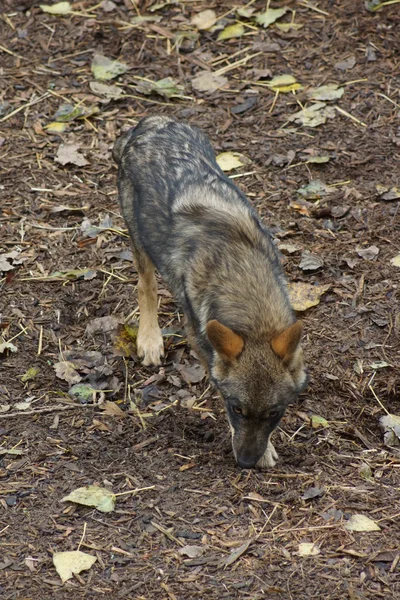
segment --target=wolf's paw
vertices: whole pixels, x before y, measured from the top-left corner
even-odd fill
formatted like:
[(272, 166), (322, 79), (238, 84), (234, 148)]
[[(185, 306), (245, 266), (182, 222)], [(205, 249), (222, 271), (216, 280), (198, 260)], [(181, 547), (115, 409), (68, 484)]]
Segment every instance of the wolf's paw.
[(164, 349), (161, 331), (159, 329), (155, 330), (146, 330), (140, 331), (139, 329), (137, 340), (137, 351), (139, 358), (143, 358), (142, 362), (144, 366), (158, 366), (161, 364), (161, 360), (164, 356)]
[(278, 459), (278, 455), (271, 441), (269, 441), (268, 444), (266, 451), (258, 462), (256, 466), (262, 468), (270, 467), (274, 467)]

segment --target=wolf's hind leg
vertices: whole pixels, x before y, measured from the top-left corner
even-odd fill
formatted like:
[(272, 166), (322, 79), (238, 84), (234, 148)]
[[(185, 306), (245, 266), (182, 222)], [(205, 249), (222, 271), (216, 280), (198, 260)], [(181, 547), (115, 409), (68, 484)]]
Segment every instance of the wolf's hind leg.
[(139, 277), (138, 280), (138, 299), (140, 314), (139, 328), (137, 339), (137, 348), (138, 356), (143, 359), (143, 365), (147, 366), (152, 365), (157, 366), (161, 364), (161, 359), (164, 355), (163, 340), (157, 317), (157, 283), (155, 275), (155, 268), (152, 262), (144, 251), (134, 246), (133, 248), (135, 261)]

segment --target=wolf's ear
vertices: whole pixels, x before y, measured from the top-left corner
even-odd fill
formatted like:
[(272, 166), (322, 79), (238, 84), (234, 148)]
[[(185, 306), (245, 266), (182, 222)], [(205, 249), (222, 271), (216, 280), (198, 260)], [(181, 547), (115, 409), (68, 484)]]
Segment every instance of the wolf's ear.
[(244, 341), (242, 337), (221, 323), (216, 320), (210, 320), (206, 326), (206, 333), (209, 340), (219, 355), (229, 361), (232, 361), (239, 356), (243, 349)]
[(299, 344), (302, 334), (303, 326), (302, 321), (298, 320), (293, 324), (271, 340), (271, 346), (276, 355), (280, 357), (285, 362), (289, 361), (295, 352)]

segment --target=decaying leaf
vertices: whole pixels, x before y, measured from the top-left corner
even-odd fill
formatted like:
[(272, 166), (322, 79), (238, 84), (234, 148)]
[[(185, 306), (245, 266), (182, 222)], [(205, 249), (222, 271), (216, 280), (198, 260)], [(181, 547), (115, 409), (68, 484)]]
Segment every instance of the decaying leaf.
[(311, 487), (306, 490), (305, 491), (301, 497), (302, 499), (307, 500), (317, 498), (323, 496), (325, 492), (325, 488), (323, 488), (315, 486)]
[(400, 199), (400, 188), (394, 187), (390, 187), (379, 184), (377, 184), (376, 189), (379, 195), (381, 200), (388, 201), (394, 201)]
[(0, 335), (0, 355), (6, 352), (12, 352), (14, 353), (18, 351), (17, 347), (11, 342), (9, 342), (5, 341)]
[(390, 262), (393, 266), (397, 267), (400, 267), (400, 254), (398, 255), (397, 255), (391, 259), (390, 258)]
[(287, 12), (288, 8), (286, 7), (282, 7), (275, 9), (269, 8), (264, 12), (256, 15), (256, 20), (257, 24), (261, 25), (265, 28), (272, 24), (283, 16)]
[(105, 81), (110, 80), (124, 73), (128, 70), (128, 66), (116, 60), (107, 58), (106, 56), (96, 53), (93, 58), (91, 65), (91, 69), (94, 76), (96, 80)]
[(50, 5), (39, 5), (43, 12), (59, 16), (66, 15), (72, 11), (72, 7), (69, 1), (63, 1)]
[(298, 547), (298, 555), (303, 557), (310, 556), (315, 556), (321, 553), (317, 545), (313, 543), (300, 543)]
[(141, 93), (145, 95), (149, 95), (155, 93), (166, 98), (170, 98), (175, 96), (178, 97), (181, 95), (184, 90), (183, 86), (177, 83), (171, 78), (165, 78), (157, 81), (153, 81), (146, 79), (140, 80), (136, 86), (136, 90)]
[(92, 335), (99, 332), (104, 333), (108, 333), (118, 328), (118, 327), (123, 321), (122, 317), (118, 317), (114, 315), (108, 315), (103, 317), (99, 317), (91, 320), (87, 325), (86, 330), (87, 333)]
[(330, 106), (326, 106), (323, 102), (318, 102), (295, 113), (289, 116), (288, 120), (301, 124), (308, 127), (315, 127), (326, 122), (327, 118), (335, 118), (336, 112), (334, 108)]
[(186, 545), (178, 550), (178, 553), (182, 555), (186, 556), (190, 558), (197, 558), (201, 556), (204, 553), (205, 549), (203, 546), (190, 545)]
[(194, 16), (191, 20), (191, 24), (195, 26), (199, 30), (206, 30), (211, 28), (217, 21), (217, 17), (215, 11), (211, 9), (207, 9), (200, 12)]
[(178, 370), (185, 382), (189, 384), (193, 384), (198, 383), (204, 379), (205, 375), (205, 369), (201, 364), (197, 363), (192, 365), (176, 365), (177, 370)]
[(96, 557), (80, 551), (70, 551), (68, 552), (61, 552), (53, 554), (53, 563), (63, 583), (72, 578), (74, 574), (78, 574), (84, 570), (90, 569), (96, 561)]
[(328, 421), (324, 418), (320, 416), (316, 415), (312, 415), (310, 420), (312, 428), (316, 429), (321, 428), (327, 428), (330, 426)]
[(116, 355), (129, 357), (136, 354), (136, 347), (138, 330), (138, 326), (132, 326), (127, 324), (123, 324), (118, 327), (116, 334), (113, 340), (114, 344), (114, 351)]
[(92, 400), (99, 391), (92, 386), (88, 384), (77, 383), (71, 387), (68, 393), (72, 398), (78, 400), (82, 404), (86, 404)]
[(79, 166), (84, 166), (90, 163), (78, 150), (79, 148), (78, 144), (61, 144), (58, 149), (54, 160), (62, 165), (73, 164)]
[(355, 66), (356, 62), (356, 58), (357, 57), (353, 56), (348, 57), (348, 58), (338, 62), (334, 65), (336, 69), (344, 71), (346, 70), (350, 70)]
[(72, 121), (78, 119), (86, 118), (98, 113), (99, 111), (98, 107), (92, 107), (88, 108), (67, 103), (63, 103), (58, 109), (53, 117), (56, 122), (67, 123)]
[(200, 92), (213, 92), (223, 87), (228, 81), (228, 79), (222, 75), (219, 75), (213, 72), (209, 71), (204, 71), (196, 76), (191, 80), (192, 87), (196, 90)]
[(16, 265), (22, 262), (15, 259), (20, 255), (20, 251), (16, 250), (12, 250), (11, 252), (4, 253), (0, 255), (0, 272), (5, 272), (14, 269)]
[(298, 30), (304, 27), (304, 24), (292, 22), (287, 22), (289, 23), (275, 23), (275, 26), (280, 30), (286, 33), (292, 30)]
[(301, 312), (319, 304), (321, 296), (330, 288), (330, 284), (320, 285), (316, 285), (300, 282), (290, 282), (288, 286), (289, 295), (292, 306), (295, 311)]
[(312, 179), (310, 183), (298, 189), (297, 193), (307, 200), (318, 200), (321, 198), (334, 191), (334, 189), (318, 179)]
[(322, 267), (324, 263), (323, 259), (319, 256), (308, 251), (309, 250), (304, 250), (301, 256), (301, 260), (299, 266), (303, 271), (311, 271), (316, 270)]
[(287, 74), (283, 74), (285, 75), (280, 75), (273, 78), (267, 82), (268, 87), (274, 91), (282, 93), (287, 93), (301, 89), (302, 89), (300, 82), (299, 84), (293, 75)]
[(67, 502), (67, 501), (82, 505), (94, 507), (101, 512), (107, 513), (114, 510), (116, 502), (116, 497), (110, 490), (94, 485), (89, 485), (76, 489), (62, 499), (61, 502)]
[(111, 401), (107, 401), (102, 404), (101, 408), (106, 415), (114, 417), (123, 418), (127, 418), (127, 413), (119, 407), (117, 403)]
[(379, 531), (381, 530), (380, 526), (374, 521), (368, 517), (362, 514), (356, 514), (351, 516), (351, 518), (345, 523), (344, 528), (350, 531), (362, 532), (366, 532)]
[(86, 280), (90, 280), (96, 277), (97, 273), (95, 270), (90, 269), (86, 268), (87, 269), (74, 269), (67, 271), (56, 271), (49, 275), (49, 278), (59, 279), (76, 280), (82, 278)]
[(301, 247), (291, 243), (280, 243), (282, 242), (278, 243), (278, 247), (281, 253), (290, 255), (300, 251)]
[(94, 94), (109, 99), (118, 99), (124, 94), (124, 90), (117, 86), (104, 84), (98, 81), (93, 81), (89, 83), (90, 88)]
[(55, 371), (57, 377), (66, 381), (71, 385), (75, 384), (80, 382), (82, 378), (79, 374), (75, 369), (73, 363), (68, 361), (61, 361), (54, 364), (53, 367)]
[(229, 172), (230, 171), (249, 164), (249, 159), (245, 156), (237, 152), (224, 152), (217, 155), (216, 159), (217, 163), (221, 169), (225, 172)]
[(379, 421), (384, 433), (384, 441), (385, 445), (390, 446), (400, 446), (400, 416), (393, 414), (387, 414), (382, 416)]
[(356, 248), (356, 251), (359, 256), (367, 260), (373, 261), (378, 255), (380, 251), (380, 250), (377, 246), (373, 245), (370, 246), (366, 248)]
[(220, 32), (218, 36), (217, 41), (229, 40), (229, 39), (242, 37), (245, 31), (244, 26), (240, 23), (236, 23), (226, 27)]
[(35, 379), (38, 374), (40, 373), (40, 369), (36, 367), (30, 367), (21, 377), (21, 381), (24, 383), (30, 380)]
[(308, 95), (311, 99), (319, 101), (327, 101), (339, 99), (343, 96), (345, 89), (336, 84), (328, 84), (318, 88), (314, 88), (308, 91)]

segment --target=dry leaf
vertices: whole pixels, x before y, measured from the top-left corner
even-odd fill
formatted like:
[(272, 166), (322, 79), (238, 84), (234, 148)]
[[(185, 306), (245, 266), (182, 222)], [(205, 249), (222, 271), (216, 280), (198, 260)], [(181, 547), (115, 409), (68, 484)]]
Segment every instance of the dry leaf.
[(201, 546), (191, 545), (186, 545), (178, 550), (178, 553), (193, 559), (193, 558), (197, 558), (201, 556), (204, 552), (205, 548)]
[(330, 288), (330, 284), (320, 285), (316, 285), (300, 282), (290, 282), (288, 286), (290, 301), (294, 310), (300, 312), (304, 311), (311, 307), (318, 305), (320, 301), (321, 296)]
[(39, 5), (43, 12), (51, 14), (60, 16), (69, 14), (72, 10), (72, 6), (71, 6), (70, 2), (64, 1), (51, 5)]
[(300, 543), (298, 549), (298, 555), (303, 557), (308, 556), (315, 556), (321, 553), (320, 552), (320, 551), (316, 544), (312, 543)]
[(355, 514), (345, 523), (344, 528), (350, 531), (364, 532), (379, 531), (381, 530), (380, 526), (374, 521), (366, 516), (362, 514)]
[(380, 418), (379, 422), (384, 432), (384, 441), (385, 445), (390, 446), (400, 446), (400, 416), (393, 414), (386, 414)]
[(320, 268), (325, 264), (322, 258), (312, 253), (307, 250), (303, 250), (301, 257), (301, 260), (299, 266), (303, 271), (311, 271), (316, 270)]
[(312, 105), (299, 111), (288, 117), (288, 120), (310, 127), (315, 127), (326, 122), (327, 118), (335, 118), (336, 112), (334, 108), (330, 106), (326, 106), (323, 102), (319, 102)]
[(53, 367), (55, 370), (57, 377), (66, 381), (71, 385), (75, 384), (80, 382), (82, 378), (79, 374), (75, 369), (73, 363), (68, 361), (61, 361), (54, 364)]
[(261, 25), (266, 28), (280, 18), (287, 12), (288, 8), (285, 7), (275, 9), (269, 8), (264, 12), (256, 15), (256, 20), (257, 24)]
[(91, 65), (91, 69), (95, 78), (95, 79), (103, 81), (109, 80), (114, 78), (124, 73), (128, 70), (128, 66), (116, 60), (107, 58), (106, 56), (96, 53), (93, 58)]
[(308, 95), (310, 99), (321, 101), (326, 101), (340, 99), (343, 95), (345, 91), (343, 87), (340, 87), (336, 84), (328, 84), (318, 88), (314, 88), (308, 91)]
[(398, 267), (400, 267), (400, 254), (391, 259), (390, 262), (393, 266)]
[(55, 161), (61, 164), (61, 165), (72, 164), (79, 166), (85, 166), (89, 163), (83, 155), (78, 152), (79, 146), (76, 144), (61, 144), (58, 149), (55, 159)]
[(191, 24), (195, 26), (199, 30), (206, 30), (211, 28), (217, 21), (217, 17), (215, 11), (211, 9), (207, 9), (202, 11), (194, 16), (191, 20)]
[(217, 163), (222, 170), (222, 171), (227, 172), (249, 164), (250, 160), (245, 156), (237, 152), (224, 152), (217, 155), (216, 159)]
[(72, 578), (74, 573), (78, 574), (84, 570), (90, 569), (96, 561), (96, 557), (80, 551), (71, 551), (69, 552), (61, 552), (53, 554), (53, 563), (63, 583)]
[(109, 401), (107, 401), (102, 404), (101, 408), (102, 408), (104, 414), (111, 416), (123, 418), (127, 418), (127, 413), (120, 408), (115, 402)]
[(380, 251), (379, 248), (374, 245), (373, 245), (366, 248), (356, 248), (356, 251), (359, 256), (367, 260), (373, 261), (378, 255)]
[(244, 26), (240, 23), (235, 23), (224, 28), (219, 34), (217, 40), (218, 41), (228, 40), (234, 38), (238, 38), (244, 35), (245, 30)]
[(213, 92), (219, 89), (225, 85), (229, 81), (226, 77), (217, 74), (210, 71), (204, 71), (198, 75), (193, 78), (191, 82), (193, 88), (200, 92)]
[(89, 83), (90, 88), (95, 94), (99, 96), (103, 96), (108, 99), (117, 99), (124, 95), (124, 90), (121, 88), (113, 85), (109, 85), (96, 81), (94, 81)]
[(122, 321), (122, 318), (114, 315), (108, 315), (103, 317), (99, 317), (92, 320), (87, 324), (86, 331), (87, 333), (92, 335), (99, 332), (106, 333), (114, 330), (118, 328)]
[(224, 566), (228, 566), (234, 563), (248, 548), (252, 540), (248, 540), (238, 548), (237, 549), (232, 551), (230, 555), (227, 558), (223, 559), (222, 563)]
[(193, 384), (198, 383), (204, 379), (205, 375), (205, 369), (201, 364), (197, 363), (192, 365), (175, 365), (178, 371), (185, 382), (189, 384)]
[(138, 326), (132, 326), (127, 324), (119, 325), (113, 340), (114, 344), (114, 353), (118, 356), (124, 356), (129, 357), (136, 354), (136, 350), (138, 330)]
[(67, 501), (83, 505), (97, 508), (99, 511), (104, 513), (113, 511), (115, 507), (116, 499), (115, 495), (109, 490), (95, 485), (90, 485), (76, 489), (62, 499), (61, 502), (65, 502)]

